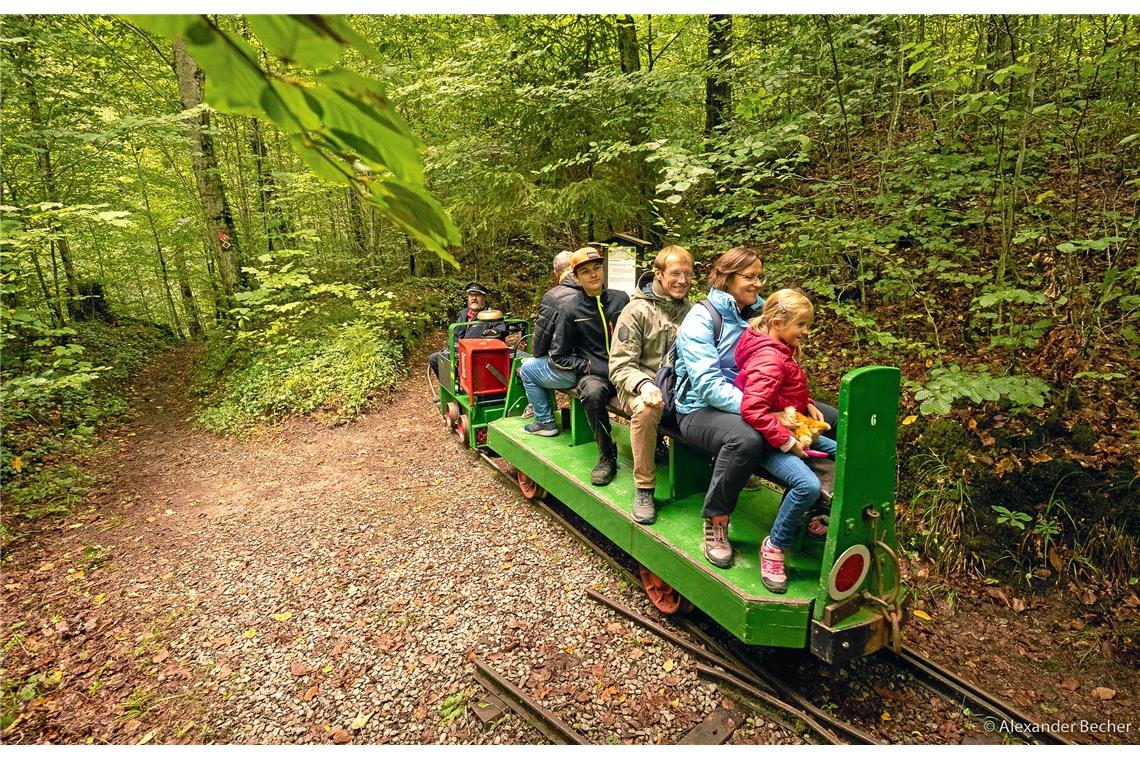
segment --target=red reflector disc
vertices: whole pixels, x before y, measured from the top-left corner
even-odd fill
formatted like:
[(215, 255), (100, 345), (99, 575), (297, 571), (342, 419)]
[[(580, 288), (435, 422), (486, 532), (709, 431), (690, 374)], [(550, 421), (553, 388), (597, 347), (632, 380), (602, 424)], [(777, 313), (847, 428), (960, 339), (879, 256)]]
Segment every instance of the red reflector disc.
[(835, 589), (841, 593), (846, 593), (862, 579), (865, 562), (863, 556), (858, 554), (854, 554), (846, 559), (835, 574)]
[(867, 576), (870, 566), (870, 554), (868, 548), (862, 545), (854, 545), (845, 550), (834, 562), (828, 577), (828, 591), (831, 598), (837, 601), (841, 601), (850, 597), (857, 593), (859, 588)]

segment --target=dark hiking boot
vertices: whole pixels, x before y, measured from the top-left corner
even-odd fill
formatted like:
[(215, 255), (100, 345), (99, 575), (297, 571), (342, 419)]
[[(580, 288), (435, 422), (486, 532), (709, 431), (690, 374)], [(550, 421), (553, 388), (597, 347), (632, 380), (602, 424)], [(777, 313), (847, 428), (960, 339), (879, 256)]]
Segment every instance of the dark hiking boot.
[(654, 495), (654, 489), (648, 488), (637, 488), (633, 508), (633, 517), (635, 521), (641, 524), (648, 525), (653, 524), (656, 519), (656, 512), (653, 495)]
[(721, 568), (730, 568), (733, 563), (733, 550), (728, 538), (729, 515), (721, 515), (711, 518), (705, 518), (704, 523), (704, 553), (709, 562)]
[(604, 486), (609, 484), (614, 478), (616, 474), (616, 455), (606, 452), (600, 456), (598, 461), (591, 474), (591, 481), (594, 486)]

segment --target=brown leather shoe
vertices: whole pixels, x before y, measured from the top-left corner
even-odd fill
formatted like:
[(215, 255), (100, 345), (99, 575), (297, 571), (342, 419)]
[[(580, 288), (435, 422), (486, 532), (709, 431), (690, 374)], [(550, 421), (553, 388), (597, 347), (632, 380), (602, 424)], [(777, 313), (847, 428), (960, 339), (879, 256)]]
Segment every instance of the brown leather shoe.
[(711, 518), (706, 518), (704, 522), (704, 553), (709, 562), (721, 568), (730, 568), (733, 563), (733, 550), (728, 538), (729, 515), (721, 515)]

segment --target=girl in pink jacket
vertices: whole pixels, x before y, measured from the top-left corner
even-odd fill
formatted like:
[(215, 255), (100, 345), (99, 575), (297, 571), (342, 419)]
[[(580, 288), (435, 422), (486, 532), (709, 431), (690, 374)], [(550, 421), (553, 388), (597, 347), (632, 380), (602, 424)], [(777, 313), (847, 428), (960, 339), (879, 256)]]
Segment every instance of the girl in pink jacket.
[[(742, 390), (741, 415), (745, 421), (762, 434), (771, 447), (762, 462), (765, 469), (788, 486), (770, 534), (763, 541), (760, 552), (762, 583), (772, 593), (786, 593), (787, 587), (783, 553), (791, 547), (799, 526), (807, 512), (820, 496), (820, 480), (805, 462), (807, 455), (801, 445), (776, 416), (788, 407), (822, 421), (823, 415), (809, 396), (807, 379), (796, 359), (809, 330), (814, 310), (809, 299), (799, 290), (783, 289), (766, 298), (761, 314), (750, 322), (751, 327), (744, 331), (735, 349), (736, 363), (740, 370), (734, 384)], [(812, 445), (816, 450), (834, 456), (836, 449), (835, 440), (821, 437)]]

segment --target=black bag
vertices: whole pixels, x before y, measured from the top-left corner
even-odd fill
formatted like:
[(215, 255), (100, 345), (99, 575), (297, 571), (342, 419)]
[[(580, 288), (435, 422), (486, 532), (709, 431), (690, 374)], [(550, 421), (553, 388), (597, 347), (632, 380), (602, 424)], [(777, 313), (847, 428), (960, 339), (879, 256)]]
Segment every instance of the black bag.
[[(673, 415), (676, 410), (676, 403), (679, 397), (683, 396), (686, 387), (678, 388), (676, 373), (676, 337), (667, 348), (662, 364), (655, 374), (654, 383), (661, 391), (663, 402), (664, 415)], [(709, 300), (705, 299), (698, 303), (704, 306), (709, 313), (713, 328), (714, 346), (718, 346), (723, 324), (723, 318)], [(687, 384), (689, 378), (686, 378), (682, 386)]]

